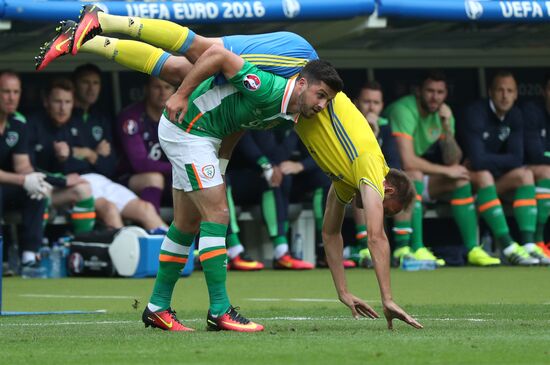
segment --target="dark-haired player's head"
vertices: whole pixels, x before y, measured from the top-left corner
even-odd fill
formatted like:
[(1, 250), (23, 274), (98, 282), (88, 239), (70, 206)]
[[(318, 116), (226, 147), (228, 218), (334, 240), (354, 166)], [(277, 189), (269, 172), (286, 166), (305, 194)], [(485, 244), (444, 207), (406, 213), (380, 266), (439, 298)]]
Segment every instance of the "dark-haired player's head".
[(439, 70), (429, 70), (422, 76), (417, 95), (421, 109), (426, 113), (430, 114), (437, 112), (445, 101), (448, 95), (447, 86), (447, 82), (445, 74)]
[(66, 78), (59, 78), (51, 81), (45, 91), (43, 97), (43, 104), (46, 111), (51, 120), (56, 126), (60, 126), (66, 123), (70, 120), (74, 103), (74, 86), (71, 80)]
[(72, 80), (75, 86), (75, 101), (78, 106), (86, 110), (98, 101), (101, 88), (101, 71), (98, 66), (89, 63), (76, 67), (72, 74)]
[(145, 95), (145, 101), (146, 107), (161, 112), (170, 96), (175, 92), (175, 87), (171, 85), (171, 84), (156, 77), (150, 76), (148, 79), (144, 89)]
[(355, 104), (362, 114), (366, 116), (367, 114), (372, 113), (379, 116), (382, 111), (384, 106), (382, 88), (379, 82), (375, 81), (367, 81), (361, 88), (355, 100)]
[(488, 92), (490, 98), (498, 114), (506, 114), (513, 106), (518, 96), (517, 83), (512, 73), (505, 70), (501, 70), (496, 73), (492, 79)]
[(300, 93), (298, 102), (299, 104), (299, 111), (302, 116), (310, 117), (319, 112), (327, 106), (329, 101), (333, 99), (338, 92), (342, 91), (343, 87), (343, 82), (336, 70), (329, 62), (319, 60), (315, 60), (307, 63), (300, 73), (297, 78), (296, 85)]

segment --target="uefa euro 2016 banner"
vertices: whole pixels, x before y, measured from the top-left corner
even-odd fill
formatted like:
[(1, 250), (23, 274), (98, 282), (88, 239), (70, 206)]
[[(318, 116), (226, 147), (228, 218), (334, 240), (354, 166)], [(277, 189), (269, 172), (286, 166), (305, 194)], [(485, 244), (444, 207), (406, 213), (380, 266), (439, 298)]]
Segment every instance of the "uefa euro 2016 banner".
[[(550, 22), (550, 1), (480, 0), (305, 0), (262, 0), (206, 1), (189, 0), (183, 1), (122, 1), (112, 1), (94, 2), (107, 12), (117, 15), (136, 16), (163, 19), (190, 24), (212, 23), (290, 21), (349, 19), (358, 16), (367, 16), (377, 12), (379, 16), (389, 18), (409, 18), (435, 20), (490, 22)], [(28, 21), (54, 21), (76, 17), (83, 3), (92, 3), (87, 1), (39, 0), (0, 0), (0, 19)]]
[(469, 21), (504, 22), (550, 22), (550, 1), (471, 0), (378, 0), (378, 16), (392, 18), (392, 17), (413, 18), (436, 20)]
[(197, 1), (193, 0), (183, 1), (113, 1), (91, 2), (40, 0), (0, 0), (0, 18), (27, 21), (53, 21), (76, 18), (83, 3), (94, 3), (99, 5), (103, 10), (116, 15), (136, 16), (169, 20), (188, 24), (246, 22), (292, 21), (335, 19), (343, 19), (369, 15), (373, 13), (375, 6), (375, 0), (338, 0), (338, 2), (325, 0), (271, 0), (229, 1)]

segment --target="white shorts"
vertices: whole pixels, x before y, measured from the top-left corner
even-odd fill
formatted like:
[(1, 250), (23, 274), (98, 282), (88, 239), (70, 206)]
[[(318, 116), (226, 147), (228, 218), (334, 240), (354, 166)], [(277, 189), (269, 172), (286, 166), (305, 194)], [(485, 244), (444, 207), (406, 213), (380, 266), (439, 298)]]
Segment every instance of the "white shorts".
[(120, 213), (131, 200), (138, 198), (136, 194), (123, 185), (114, 182), (108, 178), (102, 175), (94, 173), (81, 175), (82, 178), (89, 182), (92, 189), (92, 194), (95, 199), (103, 198), (115, 204)]
[(175, 125), (167, 119), (163, 115), (160, 120), (158, 130), (159, 141), (162, 148), (172, 165), (172, 174), (173, 188), (187, 192), (199, 190), (220, 185), (224, 183), (219, 167), (218, 152), (220, 146), (221, 140), (213, 137), (208, 137), (198, 136), (187, 133)]

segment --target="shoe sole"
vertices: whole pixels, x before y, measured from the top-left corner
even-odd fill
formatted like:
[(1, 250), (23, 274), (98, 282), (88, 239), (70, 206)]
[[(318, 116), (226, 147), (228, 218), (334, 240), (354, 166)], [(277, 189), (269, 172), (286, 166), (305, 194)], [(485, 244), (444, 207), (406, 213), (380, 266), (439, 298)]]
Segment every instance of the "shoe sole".
[(82, 40), (79, 47), (80, 48), (83, 44), (97, 35), (101, 34), (102, 32), (100, 25), (95, 26), (84, 34), (85, 35), (81, 34), (77, 37), (81, 26), (85, 17), (89, 14), (88, 12), (84, 13), (84, 9), (82, 9), (80, 14), (79, 19), (75, 28), (74, 34), (72, 38), (72, 41), (70, 45), (70, 54), (75, 55), (80, 51), (75, 47), (78, 43), (77, 38)]

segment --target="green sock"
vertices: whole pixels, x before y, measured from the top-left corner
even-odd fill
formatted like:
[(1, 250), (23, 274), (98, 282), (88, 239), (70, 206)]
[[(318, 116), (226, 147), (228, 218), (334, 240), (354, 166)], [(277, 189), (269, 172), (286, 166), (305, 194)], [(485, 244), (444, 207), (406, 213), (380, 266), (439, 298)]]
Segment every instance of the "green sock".
[(469, 183), (461, 187), (456, 188), (452, 193), (451, 206), (454, 219), (460, 231), (464, 244), (469, 251), (478, 245), (478, 226), (477, 215), (475, 209), (474, 200), (472, 196), (471, 185)]
[(423, 240), (423, 217), (422, 194), (424, 187), (423, 181), (413, 181), (416, 189), (416, 201), (415, 199), (412, 215), (412, 225), (411, 246), (411, 250), (414, 252), (420, 248), (424, 247)]
[(227, 244), (227, 248), (234, 247), (242, 244), (237, 233), (231, 233), (227, 235), (226, 244)]
[(514, 242), (510, 235), (509, 228), (502, 207), (500, 199), (498, 197), (495, 186), (491, 185), (480, 189), (478, 192), (477, 199), (478, 211), (489, 227), (494, 236), (502, 248), (505, 248)]
[(356, 224), (355, 229), (356, 227), (356, 237), (355, 235), (356, 240), (355, 241), (357, 246), (362, 249), (368, 247), (368, 237), (366, 227), (366, 225), (362, 224)]
[(190, 233), (185, 233), (178, 230), (172, 222), (163, 241), (159, 257), (159, 268), (155, 282), (153, 292), (150, 299), (150, 303), (161, 308), (157, 311), (163, 311), (169, 308), (174, 287), (181, 274), (181, 272), (187, 261), (189, 253), (189, 248), (193, 242), (195, 235)]
[(535, 235), (535, 242), (544, 242), (544, 230), (546, 222), (550, 213), (550, 179), (542, 179), (537, 182), (536, 192), (537, 210), (537, 225)]
[(226, 312), (230, 305), (226, 289), (227, 261), (227, 253), (225, 245), (225, 238), (227, 230), (227, 225), (211, 222), (201, 222), (200, 227), (199, 254), (208, 289), (210, 301), (210, 311), (215, 317)]
[(227, 248), (232, 247), (243, 244), (239, 240), (238, 234), (240, 231), (237, 220), (235, 207), (234, 202), (232, 195), (232, 187), (227, 185), (226, 192), (227, 200), (228, 204), (229, 216), (229, 221), (231, 232), (227, 236)]
[(94, 205), (95, 201), (93, 197), (88, 198), (77, 202), (74, 206), (71, 215), (71, 220), (74, 234), (75, 233), (89, 232), (93, 230), (95, 224), (96, 214)]
[(323, 218), (324, 212), (324, 188), (317, 188), (314, 192), (312, 206), (313, 204), (313, 211), (314, 215), (315, 223), (316, 234), (320, 235), (322, 231)]
[(394, 220), (394, 224), (393, 231), (394, 235), (395, 249), (398, 249), (409, 245), (412, 231), (411, 222), (410, 220), (406, 220), (402, 221)]
[(269, 236), (273, 237), (277, 236), (278, 230), (277, 212), (274, 194), (273, 190), (266, 190), (262, 195), (262, 211), (264, 220), (266, 224)]
[(286, 236), (280, 235), (281, 236), (276, 236), (273, 240), (274, 246), (277, 246), (281, 244), (288, 244), (288, 242)]
[(49, 219), (49, 214), (51, 202), (51, 199), (49, 198), (45, 198), (47, 199), (46, 202), (43, 214), (43, 220), (42, 229), (45, 229)]
[(518, 188), (515, 194), (513, 205), (514, 216), (518, 225), (521, 235), (521, 244), (534, 243), (534, 237), (536, 228), (537, 216), (537, 205), (535, 197), (535, 185), (526, 185)]

